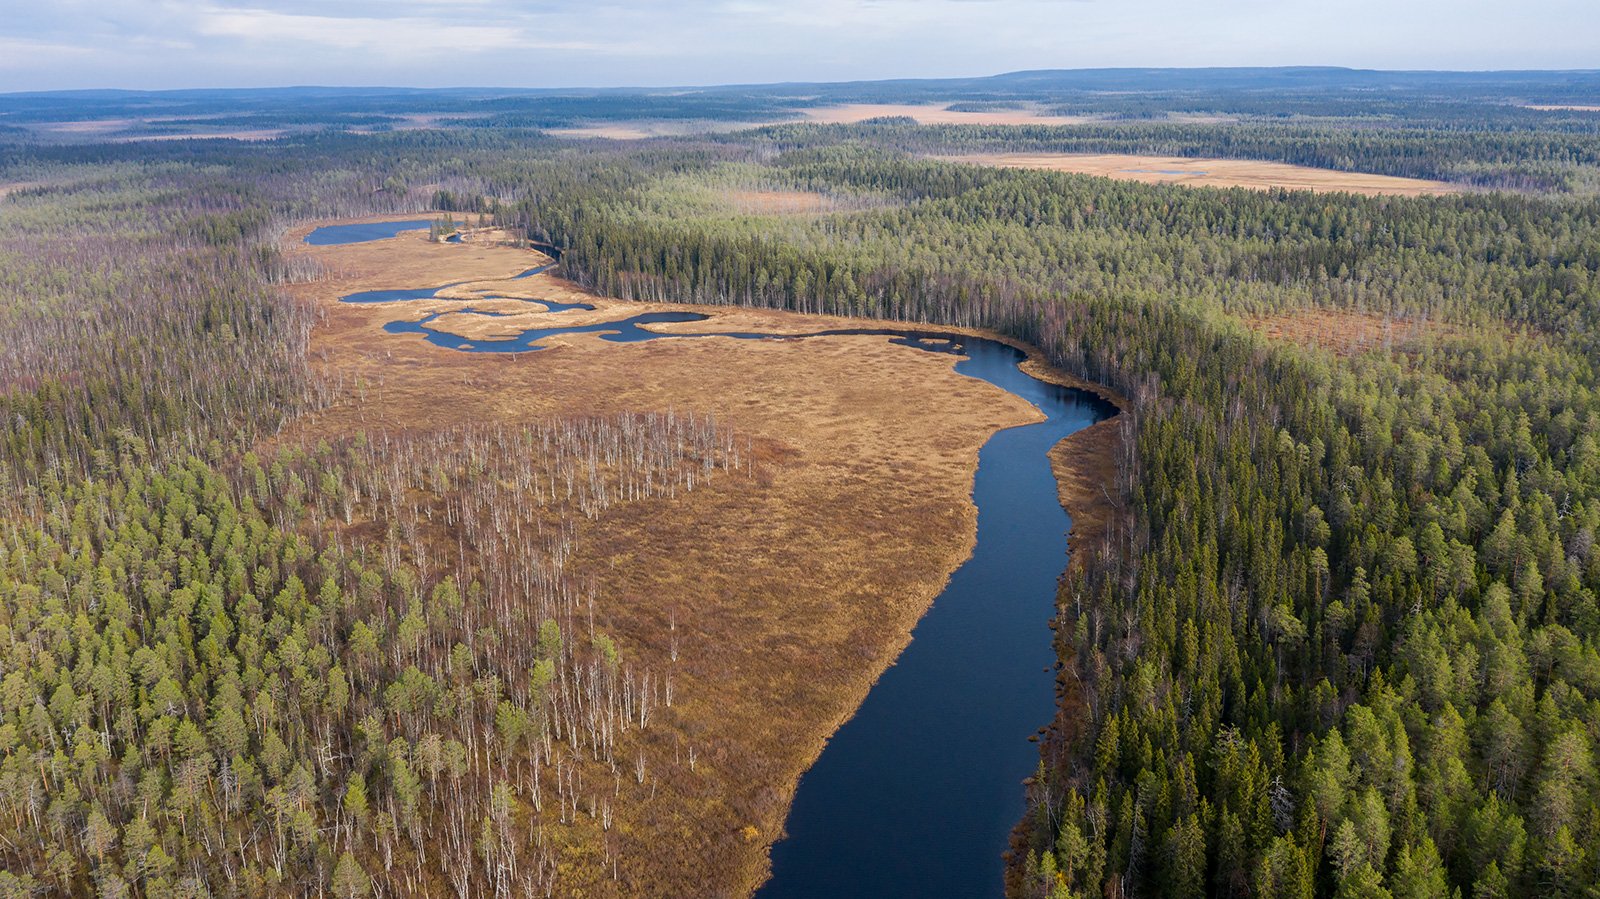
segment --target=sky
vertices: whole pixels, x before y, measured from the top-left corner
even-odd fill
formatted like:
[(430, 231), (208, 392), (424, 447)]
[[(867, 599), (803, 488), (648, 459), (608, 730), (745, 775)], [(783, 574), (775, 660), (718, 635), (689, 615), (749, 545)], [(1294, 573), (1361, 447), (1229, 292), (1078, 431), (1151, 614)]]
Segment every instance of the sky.
[(325, 85), (565, 87), (657, 86), (986, 75), (1022, 69), (1145, 66), (1322, 65), (1394, 69), (1600, 68), (1600, 0), (955, 0), (380, 0), (0, 0), (0, 91), (117, 87), (135, 89)]

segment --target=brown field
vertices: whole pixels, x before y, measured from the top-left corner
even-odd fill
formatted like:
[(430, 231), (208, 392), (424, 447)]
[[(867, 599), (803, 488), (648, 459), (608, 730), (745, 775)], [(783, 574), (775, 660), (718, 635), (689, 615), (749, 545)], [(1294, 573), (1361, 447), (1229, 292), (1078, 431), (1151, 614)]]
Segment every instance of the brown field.
[(909, 117), (924, 125), (939, 124), (1002, 125), (1062, 125), (1081, 124), (1093, 120), (1086, 117), (1047, 115), (1033, 108), (999, 109), (979, 111), (957, 111), (949, 109), (949, 104), (866, 104), (862, 103), (810, 108), (805, 111), (806, 121), (824, 124), (847, 124), (880, 117)]
[(173, 117), (158, 117), (69, 121), (45, 123), (36, 126), (39, 131), (52, 134), (91, 137), (105, 137), (115, 142), (169, 141), (191, 139), (232, 139), (244, 141), (255, 141), (276, 139), (287, 133), (287, 129), (230, 129), (184, 133), (128, 134), (123, 132), (135, 131), (149, 124), (170, 121)]
[(833, 211), (837, 205), (833, 199), (824, 194), (798, 190), (743, 189), (726, 191), (722, 197), (730, 207), (741, 213), (767, 215), (799, 215), (818, 214)]
[(950, 161), (1013, 168), (1026, 168), (1078, 173), (1146, 183), (1167, 183), (1201, 186), (1348, 192), (1369, 195), (1434, 195), (1461, 192), (1461, 187), (1444, 182), (1362, 173), (1328, 170), (1264, 161), (1188, 158), (1106, 154), (995, 153), (932, 157)]
[(642, 124), (616, 123), (548, 129), (547, 133), (555, 136), (582, 139), (641, 140), (657, 136)]
[(679, 137), (699, 134), (722, 133), (758, 127), (771, 123), (757, 122), (746, 122), (658, 120), (625, 120), (623, 121), (599, 122), (569, 127), (546, 129), (546, 133), (560, 137), (584, 139), (640, 140), (662, 137)]
[(62, 134), (102, 134), (126, 130), (142, 122), (137, 119), (126, 118), (124, 119), (109, 119), (83, 120), (41, 123), (35, 127), (41, 131)]
[(1079, 124), (1091, 120), (1083, 117), (1054, 116), (1043, 114), (1032, 108), (1002, 109), (973, 112), (951, 111), (946, 104), (848, 104), (806, 109), (800, 119), (744, 122), (697, 121), (693, 122), (636, 120), (596, 123), (565, 128), (548, 129), (548, 133), (561, 137), (635, 140), (743, 130), (797, 120), (822, 124), (847, 124), (884, 116), (908, 116), (920, 124), (1043, 125)]
[(1394, 318), (1376, 313), (1333, 309), (1302, 309), (1257, 316), (1238, 316), (1250, 328), (1272, 339), (1290, 342), (1303, 347), (1327, 349), (1339, 356), (1347, 356), (1373, 349), (1403, 349), (1425, 336), (1441, 336), (1451, 334), (1454, 326), (1438, 321)]
[[(311, 338), (315, 366), (331, 381), (346, 386), (328, 409), (302, 419), (278, 439), (293, 442), (365, 432), (428, 430), (466, 423), (669, 409), (712, 414), (750, 441), (758, 461), (751, 473), (721, 476), (690, 494), (618, 506), (581, 527), (573, 566), (600, 587), (599, 622), (635, 664), (674, 672), (679, 700), (647, 731), (653, 750), (665, 755), (645, 788), (624, 779), (611, 832), (623, 875), (616, 883), (576, 846), (564, 863), (561, 893), (572, 895), (747, 895), (767, 874), (767, 848), (779, 835), (797, 780), (909, 639), (910, 629), (972, 546), (976, 522), (970, 492), (977, 451), (994, 429), (1036, 420), (1036, 410), (997, 388), (953, 373), (953, 358), (896, 347), (872, 337), (815, 338), (803, 342), (719, 340), (610, 345), (588, 334), (558, 338), (553, 349), (513, 356), (481, 356), (432, 347), (413, 335), (384, 335), (381, 324), (449, 306), (451, 301), (356, 306), (334, 301), (348, 291), (483, 279), (451, 292), (458, 297), (532, 266), (538, 255), (504, 246), (431, 244), (416, 232), (374, 243), (315, 248), (301, 244), (304, 227), (286, 238), (293, 251), (317, 257), (340, 278), (294, 288), (326, 314)], [(1069, 509), (1085, 533), (1107, 514), (1093, 468), (1095, 452), (1055, 456)], [(675, 326), (684, 330), (751, 329), (798, 332), (842, 324), (842, 320), (747, 309), (694, 307), (712, 320)], [(560, 278), (543, 275), (501, 286), (528, 296), (594, 302), (598, 313), (531, 314), (524, 318), (623, 317), (645, 310), (689, 307), (625, 303), (592, 296)], [(465, 333), (495, 326), (487, 317), (454, 316), (450, 326)], [(669, 662), (668, 621), (677, 622), (679, 659)], [(672, 762), (684, 746), (699, 749), (696, 766)], [(1089, 428), (1089, 448), (1116, 432)]]

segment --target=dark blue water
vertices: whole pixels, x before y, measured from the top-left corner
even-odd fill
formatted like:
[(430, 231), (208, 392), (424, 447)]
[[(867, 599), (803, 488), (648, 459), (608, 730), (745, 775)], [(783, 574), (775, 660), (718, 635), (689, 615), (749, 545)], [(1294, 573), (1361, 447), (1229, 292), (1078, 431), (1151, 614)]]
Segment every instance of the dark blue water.
[(784, 837), (772, 850), (773, 877), (758, 893), (759, 899), (890, 899), (894, 897), (1002, 897), (1002, 858), (1012, 828), (1024, 814), (1023, 779), (1034, 772), (1039, 754), (1028, 738), (1054, 716), (1054, 655), (1048, 623), (1053, 615), (1057, 580), (1065, 565), (1070, 520), (1061, 506), (1046, 451), (1062, 438), (1110, 415), (1115, 409), (1092, 395), (1037, 380), (1018, 368), (1025, 354), (997, 341), (923, 331), (887, 329), (840, 329), (793, 337), (744, 332), (697, 335), (665, 334), (645, 330), (644, 325), (705, 320), (707, 315), (656, 311), (614, 322), (534, 329), (501, 340), (469, 340), (429, 329), (435, 316), (385, 326), (392, 333), (418, 333), (437, 346), (476, 352), (526, 352), (541, 349), (545, 337), (586, 332), (614, 342), (691, 338), (790, 339), (828, 335), (881, 335), (908, 347), (963, 355), (955, 370), (1000, 387), (1032, 403), (1047, 417), (1044, 422), (998, 431), (982, 448), (972, 493), (978, 512), (977, 546), (915, 628), (911, 643), (800, 781)]
[[(366, 242), (392, 238), (404, 231), (430, 228), (433, 220), (428, 219), (406, 221), (361, 223), (325, 226), (314, 229), (304, 239), (307, 244), (321, 246)], [(457, 222), (458, 227), (464, 223)]]
[[(340, 296), (340, 302), (362, 304), (368, 303), (399, 302), (438, 298), (440, 292), (469, 282), (461, 281), (430, 288), (409, 288), (362, 291)], [(540, 299), (532, 299), (495, 295), (492, 288), (473, 291), (483, 299), (498, 300), (513, 300), (533, 303), (546, 307), (545, 311), (556, 312), (575, 309), (594, 310), (594, 306), (584, 303), (561, 303)], [(507, 280), (525, 279), (553, 268), (555, 264), (548, 264), (529, 269)]]
[(835, 734), (814, 766), (802, 778), (786, 825), (787, 835), (772, 851), (773, 878), (757, 894), (762, 899), (841, 897), (1002, 897), (1002, 859), (1011, 829), (1024, 815), (1023, 781), (1038, 763), (1037, 747), (1027, 738), (1054, 716), (1054, 654), (1047, 622), (1053, 617), (1057, 578), (1065, 566), (1069, 520), (1060, 503), (1046, 452), (1062, 438), (1113, 413), (1109, 406), (1091, 395), (1039, 381), (1018, 369), (1023, 353), (993, 341), (966, 340), (956, 371), (993, 383), (1031, 402), (1048, 417), (1044, 422), (999, 431), (981, 448), (973, 495), (978, 511), (977, 546), (914, 630), (910, 645), (873, 688), (855, 716)]
[(361, 304), (366, 303), (393, 302), (435, 298), (440, 291), (455, 284), (432, 288), (398, 289), (362, 291), (340, 296), (340, 302)]
[[(544, 338), (557, 335), (591, 333), (611, 342), (631, 342), (677, 336), (647, 331), (638, 326), (645, 324), (700, 321), (708, 316), (692, 313), (660, 312), (643, 314), (617, 322), (606, 322), (583, 325), (568, 325), (525, 330), (518, 336), (501, 339), (471, 339), (435, 330), (429, 327), (442, 313), (430, 314), (415, 322), (397, 321), (386, 324), (383, 329), (392, 334), (414, 333), (423, 335), (430, 344), (446, 348), (475, 352), (518, 353), (545, 349), (540, 344)], [(562, 304), (539, 300), (556, 313), (569, 308), (593, 309), (588, 304)], [(468, 307), (455, 312), (478, 314), (489, 314)]]
[(529, 269), (513, 277), (513, 280), (518, 280), (528, 278), (546, 271), (555, 267), (559, 263), (548, 264)]

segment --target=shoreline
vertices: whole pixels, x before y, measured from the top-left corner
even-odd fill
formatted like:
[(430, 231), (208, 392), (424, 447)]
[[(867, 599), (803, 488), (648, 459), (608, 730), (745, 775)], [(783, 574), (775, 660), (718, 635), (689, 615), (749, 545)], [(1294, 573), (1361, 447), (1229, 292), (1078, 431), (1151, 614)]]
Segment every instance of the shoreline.
[[(722, 728), (754, 739), (748, 748), (766, 755), (736, 763), (726, 773), (707, 774), (708, 765), (722, 766), (724, 760), (703, 760), (700, 790), (725, 777), (730, 794), (715, 797), (724, 812), (697, 816), (693, 829), (705, 845), (699, 861), (682, 868), (683, 876), (697, 869), (702, 879), (710, 873), (705, 864), (722, 870), (714, 879), (735, 896), (751, 893), (770, 876), (770, 850), (786, 822), (801, 776), (813, 765), (837, 730), (855, 715), (872, 687), (910, 644), (913, 629), (942, 593), (953, 574), (971, 556), (976, 544), (976, 512), (971, 496), (978, 450), (999, 429), (1039, 419), (1031, 406), (1024, 415), (1021, 400), (1003, 401), (997, 396), (980, 404), (987, 410), (980, 419), (957, 418), (931, 429), (928, 422), (916, 425), (933, 433), (952, 429), (971, 436), (958, 439), (971, 442), (960, 452), (959, 473), (947, 467), (943, 483), (892, 486), (891, 493), (949, 497), (938, 505), (955, 501), (941, 518), (925, 518), (935, 507), (918, 505), (911, 531), (932, 527), (926, 535), (918, 535), (915, 550), (885, 546), (885, 556), (873, 551), (860, 558), (869, 571), (903, 558), (902, 566), (916, 557), (915, 570), (900, 586), (871, 588), (850, 565), (826, 564), (813, 574), (799, 574), (837, 549), (850, 557), (882, 536), (861, 544), (849, 532), (792, 553), (797, 576), (816, 580), (797, 593), (763, 598), (740, 614), (766, 619), (748, 624), (740, 623), (735, 629), (748, 628), (749, 646), (733, 646), (731, 660), (760, 647), (766, 639), (789, 643), (791, 628), (818, 628), (830, 635), (816, 647), (835, 659), (823, 683), (797, 683), (791, 672), (734, 675), (742, 680), (716, 688), (699, 682), (693, 689), (727, 693), (730, 702), (738, 692), (728, 693), (752, 676), (739, 709), (714, 709), (688, 698), (675, 710), (684, 722), (707, 720), (713, 713), (740, 719)], [(383, 320), (415, 319), (426, 311), (463, 307), (463, 300), (418, 300), (405, 302), (414, 309), (387, 308), (387, 302), (359, 305), (339, 303), (337, 297), (355, 289), (466, 281), (474, 287), (507, 281), (528, 267), (531, 258), (544, 258), (530, 251), (470, 244), (433, 244), (408, 231), (376, 248), (373, 243), (309, 247), (299, 239), (319, 225), (425, 218), (429, 212), (328, 220), (290, 228), (284, 239), (287, 250), (326, 260), (340, 260), (327, 268), (341, 272), (293, 290), (303, 300), (315, 302), (325, 314), (313, 335), (315, 365), (324, 371), (345, 370), (344, 383), (367, 383), (383, 398), (326, 410), (290, 425), (302, 438), (337, 434), (358, 408), (359, 427), (394, 431), (441, 425), (440, 408), (449, 401), (408, 400), (412, 383), (472, 379), (471, 389), (459, 395), (467, 409), (513, 421), (526, 412), (496, 412), (497, 383), (522, 380), (520, 373), (544, 372), (582, 378), (590, 387), (613, 376), (579, 363), (597, 350), (597, 339), (590, 335), (565, 335), (548, 350), (508, 357), (473, 357), (475, 355), (432, 346), (410, 334), (392, 340), (380, 330)], [(664, 544), (656, 552), (670, 554), (677, 534), (698, 530), (700, 545), (678, 550), (694, 558), (717, 559), (747, 538), (717, 530), (772, 510), (772, 499), (761, 500), (751, 484), (713, 482), (680, 505), (676, 520), (650, 519), (643, 510), (629, 510), (585, 529), (596, 533), (587, 538), (578, 563), (615, 584), (606, 594), (622, 603), (611, 614), (620, 616), (611, 626), (632, 641), (635, 647), (649, 659), (655, 651), (647, 644), (659, 641), (649, 622), (662, 617), (664, 607), (637, 600), (663, 587), (636, 561), (616, 574), (616, 558), (637, 559), (641, 549), (632, 542), (634, 534), (649, 533)], [(865, 351), (861, 341), (846, 337), (811, 338), (805, 348), (784, 341), (741, 341), (740, 352), (709, 346), (669, 349), (659, 342), (606, 346), (593, 365), (621, 365), (630, 379), (625, 394), (654, 395), (653, 390), (670, 387), (671, 375), (653, 375), (658, 366), (675, 364), (676, 357), (704, 357), (722, 368), (731, 363), (756, 365), (763, 377), (786, 378), (778, 360), (798, 359), (806, 371), (834, 368), (846, 358), (854, 363), (865, 356), (868, 370), (903, 371), (916, 390), (935, 390), (943, 404), (958, 403), (960, 396), (991, 396), (998, 389), (952, 371), (959, 357), (924, 354), (884, 344)], [(558, 313), (606, 317), (658, 309), (694, 311), (712, 316), (706, 321), (672, 326), (673, 332), (705, 329), (753, 330), (749, 324), (795, 331), (879, 326), (893, 330), (923, 330), (991, 339), (1019, 349), (1028, 356), (1020, 365), (1030, 376), (1087, 392), (1109, 403), (1118, 411), (1106, 421), (1070, 435), (1051, 449), (1052, 470), (1061, 486), (1061, 469), (1054, 458), (1061, 448), (1079, 446), (1085, 435), (1120, 419), (1125, 405), (1109, 389), (1088, 384), (1043, 362), (1042, 350), (988, 330), (880, 320), (798, 314), (736, 306), (648, 304), (601, 298), (564, 279), (545, 273), (511, 283), (498, 283), (505, 291), (567, 302), (581, 299), (597, 306), (596, 313)], [(920, 451), (907, 458), (902, 452), (817, 458), (819, 447), (805, 429), (774, 432), (769, 427), (732, 419), (737, 432), (774, 442), (771, 451), (781, 460), (763, 465), (782, 493), (834, 470), (862, 486), (836, 484), (819, 494), (816, 487), (801, 488), (813, 501), (844, 488), (852, 505), (905, 501), (880, 494), (898, 479), (885, 468), (925, 465)], [(893, 398), (873, 393), (859, 409), (854, 400), (837, 412), (877, 432), (901, 410), (891, 413)], [(1095, 496), (1087, 491), (1062, 492), (1063, 505), (1074, 522), (1068, 545), (1076, 545), (1094, 517)], [(720, 570), (714, 561), (693, 561), (699, 579), (729, 586), (741, 582), (738, 570)], [(685, 595), (673, 595), (672, 608), (717, 607), (718, 600), (698, 595), (693, 587)], [(781, 736), (762, 718), (807, 718), (806, 707), (821, 713), (802, 728), (784, 727)], [(655, 801), (636, 809), (636, 823), (670, 814)], [(552, 387), (557, 407), (591, 408), (576, 396)], [(712, 823), (736, 807), (747, 807), (726, 829)], [(638, 834), (642, 849), (667, 832), (646, 828)], [(688, 402), (694, 408), (694, 391), (669, 390), (678, 405)], [(831, 415), (817, 423), (830, 432), (846, 425)], [(778, 521), (778, 532), (793, 532), (804, 520)], [(908, 528), (903, 524), (854, 523), (852, 526)], [(394, 257), (394, 246), (404, 245), (406, 256)], [(817, 593), (844, 589), (829, 599)], [(630, 402), (609, 396), (605, 404)], [(368, 381), (361, 371), (372, 371), (377, 377)], [(822, 613), (810, 626), (800, 622)], [(881, 487), (865, 486), (888, 477)]]

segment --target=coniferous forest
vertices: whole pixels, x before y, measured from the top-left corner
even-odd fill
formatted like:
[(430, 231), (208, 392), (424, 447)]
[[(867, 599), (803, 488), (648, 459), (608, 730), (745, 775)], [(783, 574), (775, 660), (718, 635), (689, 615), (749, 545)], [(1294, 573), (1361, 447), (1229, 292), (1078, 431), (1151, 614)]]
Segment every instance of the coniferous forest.
[[(898, 119), (833, 126), (798, 124), (644, 142), (559, 140), (539, 131), (551, 100), (453, 129), (355, 134), (319, 126), (259, 144), (210, 139), (114, 144), (45, 140), (19, 126), (0, 136), (0, 483), (0, 896), (560, 895), (575, 881), (623, 893), (610, 804), (637, 801), (660, 747), (646, 737), (652, 714), (673, 702), (669, 672), (642, 670), (593, 621), (594, 598), (562, 571), (573, 522), (640, 497), (687, 490), (739, 470), (747, 447), (709, 418), (649, 414), (552, 420), (528, 429), (359, 434), (309, 447), (274, 437), (346, 388), (318, 379), (307, 346), (320, 314), (284, 289), (324, 274), (279, 247), (285, 230), (306, 220), (397, 212), (470, 212), (559, 253), (564, 274), (594, 292), (627, 300), (749, 306), (989, 329), (1038, 347), (1051, 364), (1123, 397), (1109, 528), (1097, 543), (1074, 542), (1054, 621), (1061, 712), (1045, 736), (1006, 867), (1013, 897), (1584, 897), (1600, 887), (1600, 116), (1513, 113), (1476, 95), (1394, 101), (1411, 126), (1308, 92), (1285, 121), (1220, 88), (1204, 104), (1242, 117), (1234, 124), (1144, 122), (1160, 93), (1117, 101), (1126, 119), (1079, 127), (921, 126)], [(1444, 180), (1468, 189), (1448, 196), (1408, 197), (1153, 185), (1055, 172), (986, 168), (924, 158), (982, 149), (1225, 156)], [(730, 190), (815, 196), (815, 215), (773, 216), (728, 203)], [(772, 100), (743, 96), (677, 114), (743, 119)], [(608, 99), (592, 118), (638, 116), (635, 106)], [(1041, 98), (1079, 111), (1113, 100)]]

